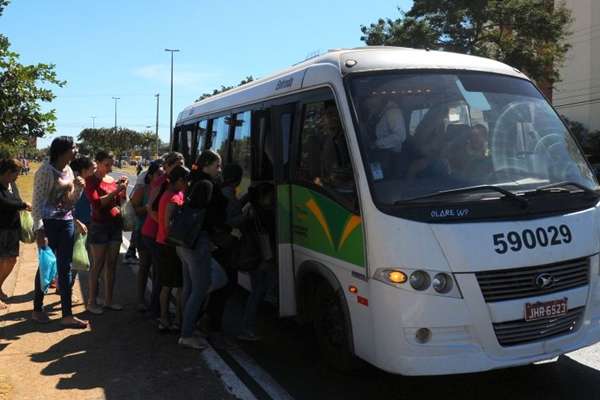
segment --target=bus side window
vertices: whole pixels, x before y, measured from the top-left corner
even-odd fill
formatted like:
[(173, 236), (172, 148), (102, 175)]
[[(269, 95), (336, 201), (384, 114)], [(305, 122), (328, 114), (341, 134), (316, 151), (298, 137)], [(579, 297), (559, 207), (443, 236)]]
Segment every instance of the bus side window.
[(193, 131), (194, 125), (187, 125), (183, 126), (180, 132), (180, 138), (179, 142), (180, 146), (180, 152), (184, 155), (185, 163), (189, 167), (193, 161), (192, 156), (192, 151)]
[(196, 139), (194, 143), (195, 148), (193, 153), (196, 158), (204, 149), (205, 144), (208, 132), (207, 133), (208, 125), (208, 120), (203, 120), (198, 123), (196, 133)]
[(228, 161), (227, 152), (227, 148), (229, 132), (229, 126), (226, 120), (229, 120), (230, 116), (223, 116), (213, 120), (212, 126), (211, 143), (211, 149), (217, 152), (221, 157), (224, 163)]
[(309, 184), (316, 185), (322, 188), (344, 206), (356, 212), (358, 203), (352, 167), (344, 132), (334, 100), (329, 100), (306, 104), (303, 108), (302, 121), (298, 152), (296, 178)]
[(270, 124), (270, 110), (264, 111), (256, 111), (252, 113), (252, 140), (253, 164), (252, 179), (258, 181), (270, 181), (274, 179), (274, 164), (275, 156), (273, 150), (274, 147)]
[(231, 162), (239, 165), (243, 170), (242, 182), (240, 183), (239, 194), (241, 195), (245, 194), (250, 184), (251, 170), (251, 138), (250, 134), (251, 130), (251, 112), (248, 111), (243, 113), (239, 113), (232, 117), (231, 123), (234, 127), (234, 136), (231, 145), (231, 151), (232, 157)]
[(181, 126), (176, 126), (173, 130), (173, 132), (171, 140), (171, 150), (181, 152), (181, 144), (180, 135), (182, 128)]

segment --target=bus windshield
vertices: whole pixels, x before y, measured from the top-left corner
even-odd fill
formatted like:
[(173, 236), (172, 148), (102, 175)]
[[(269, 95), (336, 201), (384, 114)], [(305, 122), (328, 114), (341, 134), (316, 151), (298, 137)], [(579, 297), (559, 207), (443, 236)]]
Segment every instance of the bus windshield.
[(523, 79), (489, 73), (469, 72), (436, 72), (413, 71), (353, 76), (350, 80), (350, 90), (357, 114), (359, 136), (366, 167), (370, 176), (375, 199), (382, 204), (394, 204), (445, 191), (481, 185), (493, 185), (512, 192), (529, 191), (545, 185), (568, 181), (596, 190), (597, 182), (578, 147), (558, 116), (531, 82)]

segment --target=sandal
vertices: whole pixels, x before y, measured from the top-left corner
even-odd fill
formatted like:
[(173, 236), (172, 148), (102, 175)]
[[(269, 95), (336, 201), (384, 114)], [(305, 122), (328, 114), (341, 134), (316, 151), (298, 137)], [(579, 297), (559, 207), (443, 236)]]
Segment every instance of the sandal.
[(123, 306), (119, 304), (115, 303), (111, 303), (113, 304), (106, 304), (105, 303), (104, 308), (114, 311), (121, 311), (123, 310)]

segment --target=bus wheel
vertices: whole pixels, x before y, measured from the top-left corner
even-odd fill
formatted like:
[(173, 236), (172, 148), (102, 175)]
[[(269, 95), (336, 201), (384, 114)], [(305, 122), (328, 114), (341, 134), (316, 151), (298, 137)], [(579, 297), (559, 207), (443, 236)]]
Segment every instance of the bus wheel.
[(359, 368), (359, 360), (352, 354), (348, 333), (350, 328), (344, 316), (344, 311), (340, 300), (336, 292), (327, 283), (321, 283), (318, 287), (316, 293), (314, 313), (314, 327), (318, 342), (322, 359), (331, 367), (342, 372), (350, 372)]

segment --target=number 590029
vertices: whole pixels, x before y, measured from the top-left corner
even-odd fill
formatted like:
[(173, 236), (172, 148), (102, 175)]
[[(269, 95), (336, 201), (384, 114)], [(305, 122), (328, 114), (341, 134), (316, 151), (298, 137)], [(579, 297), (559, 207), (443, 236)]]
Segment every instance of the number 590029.
[(533, 249), (537, 247), (544, 247), (553, 246), (570, 243), (574, 238), (569, 227), (565, 224), (558, 226), (549, 226), (545, 228), (541, 227), (534, 229), (526, 229), (520, 232), (512, 231), (505, 233), (498, 233), (493, 235), (493, 243), (495, 252), (499, 254), (505, 254), (510, 250), (515, 252), (519, 252), (524, 248), (529, 249)]

